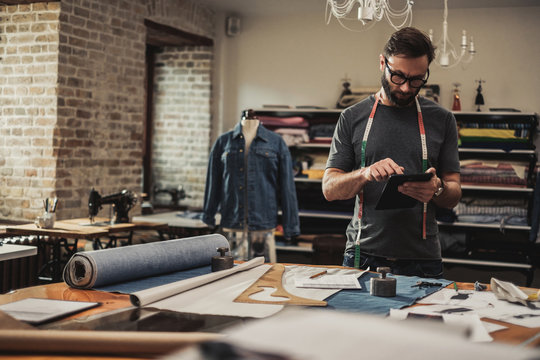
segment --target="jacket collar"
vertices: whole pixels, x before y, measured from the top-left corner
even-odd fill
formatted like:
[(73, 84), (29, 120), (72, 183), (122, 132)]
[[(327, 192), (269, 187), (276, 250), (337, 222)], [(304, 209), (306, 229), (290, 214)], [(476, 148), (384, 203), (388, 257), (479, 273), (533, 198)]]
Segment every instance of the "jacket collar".
[[(269, 140), (269, 135), (270, 131), (263, 126), (261, 121), (259, 124), (255, 138), (259, 138), (266, 142), (270, 141)], [(241, 134), (242, 136), (242, 127), (241, 122), (238, 122), (234, 128), (233, 131), (233, 138), (237, 139)]]

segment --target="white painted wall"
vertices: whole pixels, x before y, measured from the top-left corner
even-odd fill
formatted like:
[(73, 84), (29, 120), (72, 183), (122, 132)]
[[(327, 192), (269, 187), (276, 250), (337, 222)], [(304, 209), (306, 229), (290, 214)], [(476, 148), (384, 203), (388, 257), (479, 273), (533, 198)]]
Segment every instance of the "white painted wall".
[[(381, 73), (378, 68), (378, 55), (393, 29), (385, 22), (378, 23), (368, 32), (354, 33), (343, 29), (335, 21), (326, 26), (323, 8), (320, 13), (307, 13), (301, 16), (254, 16), (242, 18), (242, 32), (235, 37), (217, 36), (216, 41), (217, 53), (214, 90), (214, 136), (231, 128), (239, 121), (242, 109), (260, 107), (264, 104), (309, 105), (333, 107), (342, 89), (342, 80), (346, 73), (351, 79), (352, 87), (379, 86)], [(462, 111), (473, 111), (476, 85), (475, 79), (484, 78), (483, 93), (486, 101), (485, 110), (491, 107), (511, 107), (520, 109), (525, 112), (540, 112), (540, 66), (537, 61), (540, 57), (540, 6), (533, 7), (470, 9), (450, 9), (448, 21), (451, 40), (455, 43), (459, 43), (462, 28), (474, 36), (477, 52), (476, 59), (464, 69), (460, 67), (444, 70), (432, 64), (430, 83), (441, 85), (441, 104), (447, 108), (451, 107), (453, 82), (461, 83)], [(435, 30), (435, 41), (439, 40), (442, 30), (442, 10), (415, 10), (413, 25), (427, 32), (430, 27)], [(222, 21), (226, 15), (218, 14)]]

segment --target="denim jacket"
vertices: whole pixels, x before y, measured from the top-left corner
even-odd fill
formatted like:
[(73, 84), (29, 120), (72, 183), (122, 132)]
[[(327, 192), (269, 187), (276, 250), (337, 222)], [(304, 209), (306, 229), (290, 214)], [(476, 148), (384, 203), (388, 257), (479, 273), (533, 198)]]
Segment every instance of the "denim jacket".
[(242, 126), (239, 122), (233, 130), (223, 134), (218, 138), (211, 150), (208, 167), (205, 192), (203, 221), (210, 226), (215, 226), (215, 214), (219, 211), (221, 215), (220, 226), (225, 228), (240, 229), (244, 228), (244, 220), (247, 216), (248, 230), (262, 230), (274, 228), (278, 225), (278, 207), (281, 206), (283, 231), (286, 237), (300, 235), (297, 199), (292, 170), (292, 163), (289, 151), (281, 136), (265, 128), (260, 124), (257, 129), (257, 133), (250, 146), (246, 166), (244, 157), (245, 141), (242, 131)]

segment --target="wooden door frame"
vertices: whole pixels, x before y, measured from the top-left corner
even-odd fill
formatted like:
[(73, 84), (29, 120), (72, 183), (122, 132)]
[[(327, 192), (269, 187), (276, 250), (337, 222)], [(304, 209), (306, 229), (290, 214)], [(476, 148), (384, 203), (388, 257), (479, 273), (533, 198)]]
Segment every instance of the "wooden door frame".
[(146, 27), (146, 44), (145, 75), (145, 112), (143, 128), (143, 192), (148, 198), (152, 199), (152, 189), (153, 185), (152, 172), (152, 149), (153, 127), (154, 89), (153, 85), (156, 53), (164, 46), (214, 46), (213, 39), (190, 33), (165, 25), (157, 23), (145, 18), (144, 23)]

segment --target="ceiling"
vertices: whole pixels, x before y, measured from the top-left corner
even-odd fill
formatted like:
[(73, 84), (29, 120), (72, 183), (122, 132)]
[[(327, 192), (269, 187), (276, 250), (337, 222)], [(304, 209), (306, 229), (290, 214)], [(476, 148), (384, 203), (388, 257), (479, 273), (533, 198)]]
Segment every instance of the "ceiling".
[[(326, 0), (197, 0), (197, 3), (204, 4), (215, 11), (241, 15), (281, 15), (320, 12), (324, 13), (326, 5)], [(448, 8), (479, 8), (540, 6), (540, 0), (448, 0)], [(413, 9), (443, 9), (444, 4), (443, 0), (414, 0)], [(404, 5), (406, 0), (390, 0), (390, 4), (396, 9), (401, 9)], [(338, 0), (341, 2), (345, 0)]]
[[(324, 11), (327, 0), (195, 0), (199, 4), (203, 4), (216, 11), (240, 15), (279, 15), (309, 13)], [(449, 0), (448, 5), (449, 9), (456, 8), (475, 8), (506, 7), (540, 6), (540, 0)], [(414, 0), (413, 9), (443, 9), (443, 0)], [(0, 0), (0, 4), (12, 5), (19, 4), (26, 4), (36, 2), (45, 2), (51, 0)], [(406, 0), (390, 0), (390, 4), (397, 9), (403, 8)], [(338, 0), (337, 1), (342, 2), (345, 0)]]

